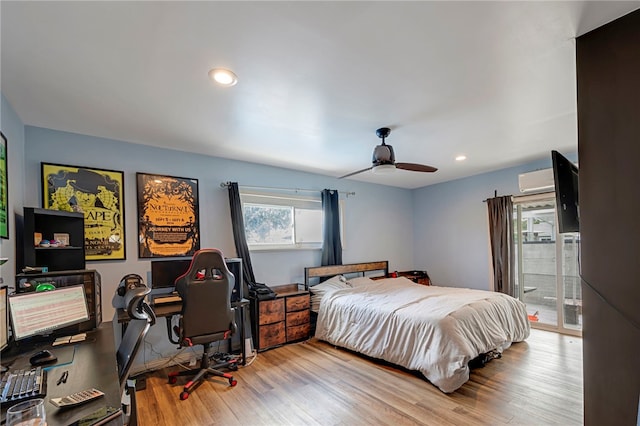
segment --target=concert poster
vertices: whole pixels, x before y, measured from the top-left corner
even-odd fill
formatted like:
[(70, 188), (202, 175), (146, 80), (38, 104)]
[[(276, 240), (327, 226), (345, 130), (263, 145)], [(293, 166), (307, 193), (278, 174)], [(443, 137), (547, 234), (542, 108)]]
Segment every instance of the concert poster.
[(41, 163), (43, 208), (71, 212), (80, 212), (84, 214), (84, 232), (85, 260), (90, 261), (113, 260), (126, 260), (125, 244), (124, 213), (124, 175), (122, 171), (107, 170), (84, 167), (45, 163)]
[(0, 238), (9, 239), (9, 225), (8, 202), (8, 172), (7, 165), (8, 161), (7, 152), (7, 141), (5, 135), (0, 131), (1, 140), (0, 151)]
[(198, 180), (196, 179), (157, 175), (142, 173), (137, 173), (138, 227), (138, 258), (179, 257), (192, 256), (200, 247), (198, 188)]

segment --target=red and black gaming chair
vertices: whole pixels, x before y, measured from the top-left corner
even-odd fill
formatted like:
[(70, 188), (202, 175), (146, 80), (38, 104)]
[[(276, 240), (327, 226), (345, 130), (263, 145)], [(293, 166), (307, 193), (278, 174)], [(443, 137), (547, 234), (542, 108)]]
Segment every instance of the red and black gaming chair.
[(212, 355), (211, 351), (212, 343), (230, 338), (237, 328), (235, 321), (235, 311), (231, 306), (231, 295), (234, 287), (235, 277), (228, 269), (222, 252), (217, 249), (203, 249), (195, 252), (188, 271), (175, 280), (176, 289), (182, 300), (182, 308), (179, 324), (174, 330), (178, 336), (180, 347), (203, 344), (204, 352), (198, 369), (175, 372), (169, 374), (169, 383), (174, 384), (177, 380), (177, 376), (190, 375), (196, 375), (185, 386), (180, 395), (181, 400), (187, 399), (190, 393), (209, 376), (218, 376), (228, 379), (230, 386), (235, 386), (237, 382), (232, 375), (218, 370), (224, 368), (237, 371), (237, 358), (228, 358), (224, 360), (215, 359), (212, 366)]

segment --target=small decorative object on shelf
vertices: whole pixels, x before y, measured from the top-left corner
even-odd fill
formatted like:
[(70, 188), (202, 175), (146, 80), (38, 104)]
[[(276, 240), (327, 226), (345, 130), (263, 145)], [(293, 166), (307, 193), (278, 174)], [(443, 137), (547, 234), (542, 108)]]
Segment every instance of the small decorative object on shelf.
[(60, 247), (64, 247), (69, 245), (69, 234), (67, 233), (54, 233), (54, 239), (58, 242), (58, 246)]
[(42, 247), (47, 248), (51, 246), (50, 241), (48, 240), (41, 240), (39, 246)]
[(39, 246), (41, 241), (42, 241), (42, 233), (38, 232), (34, 232), (34, 244), (35, 246)]

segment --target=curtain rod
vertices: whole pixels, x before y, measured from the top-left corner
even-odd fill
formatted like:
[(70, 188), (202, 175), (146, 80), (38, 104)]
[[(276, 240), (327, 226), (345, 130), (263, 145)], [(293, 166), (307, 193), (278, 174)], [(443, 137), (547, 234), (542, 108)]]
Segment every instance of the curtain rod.
[[(511, 195), (511, 197), (513, 201), (517, 201), (521, 199), (531, 198), (535, 199), (535, 198), (554, 196), (556, 192), (552, 191), (545, 191), (543, 192), (538, 192), (529, 194), (515, 195)], [(487, 203), (488, 198), (482, 201)]]
[[(272, 190), (298, 192), (305, 192), (318, 193), (322, 190), (317, 190), (294, 188), (281, 188), (273, 187), (255, 186), (239, 185), (239, 188), (247, 189), (268, 190)], [(356, 195), (356, 193), (352, 191), (338, 191), (338, 193), (346, 195), (347, 197)], [(228, 181), (226, 182), (221, 182), (220, 185), (221, 188), (226, 188), (232, 183)]]
[[(497, 196), (497, 190), (494, 190), (494, 198), (498, 197)], [(484, 199), (483, 202), (487, 202), (488, 200), (489, 199)]]

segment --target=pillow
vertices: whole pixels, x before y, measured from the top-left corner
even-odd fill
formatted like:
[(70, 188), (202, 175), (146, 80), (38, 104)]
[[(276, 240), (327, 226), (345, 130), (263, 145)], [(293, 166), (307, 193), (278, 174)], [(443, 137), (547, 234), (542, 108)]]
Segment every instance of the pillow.
[(375, 281), (368, 277), (355, 277), (357, 278), (352, 278), (348, 280), (348, 284), (352, 287), (358, 287), (368, 285), (374, 283)]
[(326, 293), (339, 289), (350, 288), (350, 286), (342, 275), (337, 275), (325, 281), (315, 285), (309, 287), (311, 294), (311, 311), (315, 312), (319, 311), (320, 302), (322, 298)]

